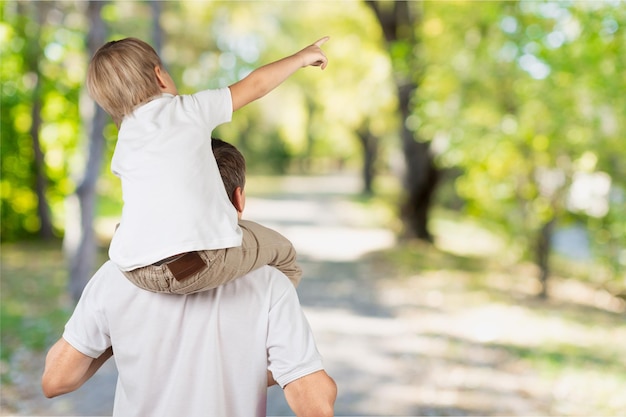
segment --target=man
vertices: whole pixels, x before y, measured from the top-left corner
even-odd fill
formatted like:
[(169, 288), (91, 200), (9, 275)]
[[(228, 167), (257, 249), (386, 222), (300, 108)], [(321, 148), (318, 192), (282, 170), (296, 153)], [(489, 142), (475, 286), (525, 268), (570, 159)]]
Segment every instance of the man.
[[(113, 416), (265, 416), (267, 385), (275, 379), (284, 390), (286, 399), (296, 416), (332, 416), (336, 392), (335, 382), (324, 371), (309, 327), (303, 315), (294, 287), (284, 275), (272, 267), (263, 267), (216, 289), (185, 296), (151, 293), (137, 288), (109, 261), (103, 265), (87, 285), (73, 315), (68, 322), (63, 336), (49, 351), (42, 380), (44, 395), (52, 397), (76, 390), (114, 353), (119, 374)], [(215, 156), (229, 196), (240, 216), (245, 206), (245, 161), (235, 147), (213, 139)]]

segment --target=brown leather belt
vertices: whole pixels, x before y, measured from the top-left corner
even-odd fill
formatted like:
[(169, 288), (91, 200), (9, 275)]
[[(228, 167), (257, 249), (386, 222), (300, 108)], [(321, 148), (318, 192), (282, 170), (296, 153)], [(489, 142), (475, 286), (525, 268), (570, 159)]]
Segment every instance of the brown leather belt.
[(177, 255), (173, 257), (167, 258), (154, 264), (156, 266), (165, 265), (170, 271), (176, 280), (182, 281), (201, 271), (206, 265), (204, 261), (197, 252), (188, 252), (181, 255)]

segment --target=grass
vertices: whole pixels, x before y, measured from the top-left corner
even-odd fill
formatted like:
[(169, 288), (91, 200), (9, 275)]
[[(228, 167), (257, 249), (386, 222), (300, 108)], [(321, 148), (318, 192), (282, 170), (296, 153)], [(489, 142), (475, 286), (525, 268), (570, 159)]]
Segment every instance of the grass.
[(19, 244), (3, 245), (1, 252), (0, 332), (2, 340), (1, 360), (7, 361), (18, 348), (41, 350), (47, 347), (54, 339), (59, 337), (72, 308), (72, 304), (66, 293), (67, 274), (59, 242), (55, 241), (50, 243), (32, 242)]
[(75, 305), (67, 290), (68, 284), (68, 274), (61, 241), (55, 240), (49, 242), (34, 241), (11, 244), (3, 244), (0, 251), (0, 335), (1, 345), (0, 356), (2, 373), (1, 378), (3, 384), (9, 382), (12, 374), (12, 358), (20, 351), (44, 352), (61, 336), (64, 326)]

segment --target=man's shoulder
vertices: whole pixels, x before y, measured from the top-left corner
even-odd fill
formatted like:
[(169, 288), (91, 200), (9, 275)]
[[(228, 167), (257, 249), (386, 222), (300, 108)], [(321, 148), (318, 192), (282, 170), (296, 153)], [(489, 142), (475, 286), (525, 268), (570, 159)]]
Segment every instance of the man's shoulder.
[(270, 266), (263, 266), (246, 274), (242, 277), (236, 279), (230, 283), (236, 291), (242, 291), (253, 290), (258, 293), (271, 293), (273, 298), (281, 297), (287, 292), (291, 291), (293, 286), (287, 277), (280, 271), (274, 267)]
[(108, 260), (99, 268), (89, 281), (88, 285), (92, 287), (95, 286), (105, 286), (118, 285), (117, 282), (122, 280), (122, 282), (127, 281), (122, 271), (110, 260)]
[(94, 279), (96, 276), (111, 277), (116, 277), (123, 276), (123, 274), (119, 268), (110, 260), (107, 260), (97, 271), (94, 276)]
[(289, 279), (279, 270), (272, 266), (266, 265), (250, 272), (246, 276), (251, 277), (248, 279), (257, 280), (261, 279), (269, 282), (273, 283), (278, 286), (287, 285), (291, 285)]

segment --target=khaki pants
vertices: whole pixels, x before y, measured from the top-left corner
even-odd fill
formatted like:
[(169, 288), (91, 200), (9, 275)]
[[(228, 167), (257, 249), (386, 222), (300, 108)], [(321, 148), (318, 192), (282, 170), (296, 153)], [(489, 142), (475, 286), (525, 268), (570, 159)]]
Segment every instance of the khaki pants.
[(240, 220), (239, 225), (243, 232), (242, 246), (238, 247), (196, 252), (204, 264), (199, 271), (181, 280), (175, 278), (168, 265), (172, 261), (148, 266), (129, 271), (123, 271), (127, 278), (134, 284), (143, 289), (154, 292), (182, 294), (188, 294), (216, 288), (264, 265), (270, 265), (275, 267), (285, 274), (296, 287), (302, 277), (302, 270), (296, 263), (296, 253), (290, 241), (277, 232), (253, 222)]

